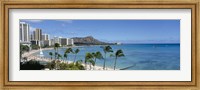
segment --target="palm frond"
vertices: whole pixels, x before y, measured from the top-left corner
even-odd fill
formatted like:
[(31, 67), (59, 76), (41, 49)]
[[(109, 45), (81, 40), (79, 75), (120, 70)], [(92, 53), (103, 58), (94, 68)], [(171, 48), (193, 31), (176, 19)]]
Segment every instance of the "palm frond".
[(76, 49), (75, 51), (76, 55), (80, 50), (78, 49)]
[(96, 58), (101, 59), (103, 59), (103, 54), (102, 56), (101, 52), (97, 51), (99, 52), (96, 52)]
[(60, 47), (60, 44), (59, 43), (55, 43), (54, 46), (55, 48)]
[(52, 56), (54, 54), (51, 52), (49, 52), (49, 55)]
[(67, 58), (67, 56), (68, 58), (67, 53), (64, 53), (63, 57)]
[(65, 51), (65, 53), (69, 53), (73, 52), (72, 48), (67, 48)]
[(116, 57), (120, 57), (125, 56), (122, 50), (120, 49), (116, 51), (115, 55)]
[(110, 54), (110, 57), (114, 57), (114, 54)]
[(113, 52), (112, 47), (108, 45), (106, 46), (104, 46), (103, 50), (105, 53), (108, 52)]
[(91, 58), (89, 61), (94, 67), (95, 63)]
[(92, 59), (93, 57), (94, 56), (90, 53), (86, 53), (85, 58), (86, 59)]
[(82, 64), (83, 60), (77, 60), (76, 63), (81, 64)]

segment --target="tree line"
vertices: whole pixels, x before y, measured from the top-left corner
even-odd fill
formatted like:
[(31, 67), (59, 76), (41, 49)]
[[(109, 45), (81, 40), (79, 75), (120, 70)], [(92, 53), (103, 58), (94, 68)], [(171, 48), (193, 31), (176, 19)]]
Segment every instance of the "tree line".
[[(71, 48), (66, 48), (66, 49), (63, 55), (61, 55), (58, 51), (60, 47), (59, 43), (55, 43), (54, 46), (54, 54), (53, 52), (49, 52), (49, 54), (51, 57), (51, 61), (49, 62), (45, 65), (40, 64), (39, 61), (34, 60), (26, 61), (25, 59), (27, 58), (22, 58), (22, 54), (29, 51), (29, 47), (25, 45), (20, 45), (20, 58), (23, 59), (27, 62), (21, 62), (20, 65), (20, 69), (23, 70), (40, 70), (45, 68), (49, 68), (51, 70), (83, 70), (87, 69), (88, 64), (89, 66), (89, 70), (92, 70), (92, 65), (94, 69), (95, 68), (97, 60), (103, 60), (103, 65), (102, 69), (105, 70), (106, 70), (106, 62), (108, 57), (106, 56), (115, 57), (114, 65), (113, 69), (115, 70), (117, 66), (117, 61), (119, 57), (121, 57), (125, 56), (122, 50), (120, 49), (115, 52), (113, 51), (112, 47), (108, 45), (102, 46), (101, 47), (103, 50), (103, 55), (100, 51), (94, 52), (87, 52), (85, 55), (85, 56), (84, 60), (77, 60), (77, 54), (81, 51), (78, 48), (74, 50)], [(70, 54), (74, 54), (73, 62), (72, 63), (68, 63), (68, 55)], [(61, 62), (61, 58), (65, 59), (67, 63)], [(84, 64), (86, 66), (83, 66), (83, 62)]]
[[(96, 60), (103, 60), (103, 65), (102, 69), (105, 70), (106, 70), (106, 66), (107, 54), (110, 54), (110, 57), (115, 57), (114, 65), (113, 69), (115, 70), (117, 65), (117, 60), (120, 56), (121, 57), (125, 56), (122, 50), (120, 49), (115, 52), (113, 51), (112, 47), (108, 45), (100, 47), (103, 49), (104, 55), (103, 57), (103, 55), (100, 51), (94, 52), (87, 52), (85, 55), (85, 59), (83, 60), (78, 60), (76, 61), (77, 54), (81, 51), (78, 48), (74, 50), (71, 48), (67, 48), (64, 53), (63, 55), (59, 54), (58, 52), (58, 48), (60, 47), (59, 43), (55, 43), (54, 48), (55, 52), (53, 53), (54, 52), (49, 52), (50, 57), (51, 55), (51, 59), (52, 61), (54, 55), (54, 61), (55, 59), (54, 63), (57, 59), (58, 62), (60, 58), (64, 58), (68, 63), (67, 59), (68, 61), (68, 54), (74, 54), (74, 56), (73, 63), (69, 65), (80, 65), (78, 66), (82, 65), (83, 62), (85, 65), (85, 69), (87, 69), (88, 64), (90, 68), (89, 69), (91, 70), (93, 65), (94, 68), (96, 64)], [(59, 69), (61, 68), (55, 67), (55, 69)], [(55, 65), (57, 66), (56, 63)]]

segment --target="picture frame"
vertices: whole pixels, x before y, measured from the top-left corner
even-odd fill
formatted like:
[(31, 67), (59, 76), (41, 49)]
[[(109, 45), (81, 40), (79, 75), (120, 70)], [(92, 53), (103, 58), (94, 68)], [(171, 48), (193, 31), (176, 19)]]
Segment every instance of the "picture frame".
[[(123, 88), (132, 88), (136, 89), (141, 88), (155, 88), (160, 89), (158, 88), (177, 89), (191, 89), (198, 89), (199, 87), (199, 83), (198, 76), (199, 68), (198, 63), (199, 65), (198, 56), (198, 34), (199, 26), (198, 28), (199, 22), (198, 14), (199, 12), (199, 2), (164, 2), (166, 3), (160, 2), (117, 2), (113, 1), (109, 2), (92, 2), (88, 1), (82, 2), (75, 2), (71, 1), (61, 2), (21, 2), (3, 1), (2, 4), (2, 26), (1, 30), (2, 32), (1, 36), (3, 37), (2, 40), (3, 43), (1, 44), (2, 50), (2, 57), (1, 62), (2, 70), (1, 68), (2, 73), (1, 74), (2, 86), (3, 88), (20, 87), (33, 87), (37, 86), (41, 88), (46, 87), (62, 87), (63, 89), (72, 87), (78, 88), (82, 87), (82, 89), (85, 88), (92, 88), (96, 87), (99, 88), (106, 87), (104, 88), (114, 89), (118, 87)], [(159, 81), (120, 81), (122, 82), (116, 81), (91, 81), (87, 82), (83, 81), (76, 82), (70, 81), (61, 81), (63, 82), (55, 81), (22, 81), (9, 81), (9, 27), (9, 9), (67, 9), (65, 8), (72, 9), (84, 9), (82, 8), (89, 9), (183, 9), (188, 8), (186, 9), (191, 9), (192, 13), (191, 11), (192, 17), (191, 15), (192, 23), (191, 25), (192, 27), (191, 31), (192, 35), (192, 60), (192, 71), (191, 76), (192, 74), (192, 79), (190, 82), (186, 81), (163, 81), (165, 82)]]

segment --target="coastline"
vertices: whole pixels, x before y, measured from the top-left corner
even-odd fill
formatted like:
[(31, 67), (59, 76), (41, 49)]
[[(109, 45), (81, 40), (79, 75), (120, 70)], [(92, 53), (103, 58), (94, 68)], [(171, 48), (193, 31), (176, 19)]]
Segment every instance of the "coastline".
[[(33, 60), (33, 59), (37, 61), (51, 62), (52, 61), (51, 58), (42, 57), (33, 55), (33, 53), (36, 53), (40, 51), (39, 49), (37, 50), (32, 50), (28, 52), (26, 52), (21, 56), (23, 57), (27, 57), (27, 61)], [(90, 69), (90, 65), (87, 65), (86, 68), (86, 70), (98, 70), (103, 70), (103, 67), (101, 66), (91, 66), (91, 69)], [(58, 60), (62, 63), (73, 63), (73, 61), (66, 60), (62, 59)], [(40, 48), (43, 50), (50, 50), (55, 48)], [(73, 46), (70, 48), (79, 47), (85, 47), (83, 46)], [(114, 69), (110, 68), (106, 67), (106, 70), (112, 70)], [(86, 64), (82, 63), (83, 66), (86, 66), (84, 65)], [(65, 48), (67, 47), (62, 47)], [(47, 70), (46, 68), (45, 70)]]

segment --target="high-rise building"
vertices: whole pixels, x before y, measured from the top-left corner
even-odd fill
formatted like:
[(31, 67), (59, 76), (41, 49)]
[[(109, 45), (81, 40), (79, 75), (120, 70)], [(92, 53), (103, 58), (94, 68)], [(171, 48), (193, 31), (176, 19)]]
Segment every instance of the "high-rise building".
[[(37, 28), (37, 29), (34, 30), (31, 36), (31, 40), (32, 44), (37, 44), (35, 45), (42, 46), (43, 46), (42, 37), (42, 30)], [(35, 42), (36, 42), (37, 43), (35, 43)]]
[(62, 46), (73, 45), (74, 44), (73, 39), (67, 38), (59, 38), (60, 42), (59, 44)]
[(71, 44), (74, 45), (74, 39), (71, 39)]
[(60, 42), (61, 46), (64, 46), (68, 45), (68, 38), (60, 38)]
[(62, 37), (58, 37), (58, 40), (61, 47), (61, 41)]
[(59, 37), (54, 36), (54, 44), (57, 43), (61, 43), (59, 41)]
[(37, 31), (33, 31), (32, 38), (32, 40), (35, 40), (36, 32)]
[(50, 46), (51, 44), (50, 40), (44, 40), (43, 43), (44, 41), (44, 46)]
[(74, 40), (72, 39), (68, 39), (67, 44), (68, 45), (74, 45)]
[(50, 40), (50, 35), (46, 34), (43, 34), (42, 37), (43, 42), (45, 40)]
[(42, 41), (46, 40), (45, 39), (45, 36), (47, 35), (42, 35)]
[(48, 33), (46, 36), (46, 40), (50, 40), (50, 35)]
[(33, 41), (34, 39), (34, 35), (32, 33), (30, 36), (30, 41)]
[(37, 30), (33, 31), (34, 36), (34, 40), (36, 40), (41, 41), (42, 39), (42, 30), (40, 29), (35, 29)]
[(67, 38), (67, 45), (69, 45), (69, 38)]
[(60, 46), (73, 45), (74, 45), (74, 43), (73, 39), (67, 38), (58, 37), (54, 36), (54, 39), (51, 39), (51, 45), (55, 45), (53, 44), (58, 43), (60, 44)]
[(51, 39), (50, 42), (50, 46), (53, 46), (54, 44), (54, 39)]
[(20, 22), (20, 41), (23, 42), (29, 42), (30, 41), (29, 28), (29, 24), (28, 24), (24, 22)]

